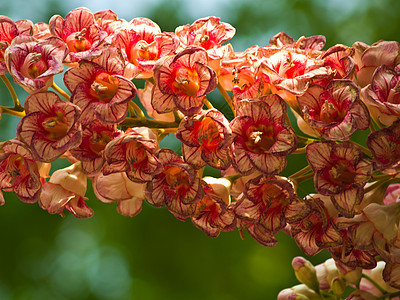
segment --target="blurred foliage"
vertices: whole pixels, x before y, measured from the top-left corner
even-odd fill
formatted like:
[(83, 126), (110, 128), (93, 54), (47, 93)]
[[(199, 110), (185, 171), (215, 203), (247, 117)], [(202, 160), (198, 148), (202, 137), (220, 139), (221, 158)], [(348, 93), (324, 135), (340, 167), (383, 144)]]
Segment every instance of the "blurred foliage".
[[(165, 209), (145, 204), (141, 213), (133, 219), (117, 215), (114, 204), (104, 204), (95, 199), (93, 192), (88, 190), (88, 203), (95, 211), (95, 216), (88, 220), (80, 220), (68, 215), (64, 218), (46, 213), (36, 204), (31, 205), (23, 203), (10, 193), (5, 193), (6, 205), (0, 209), (0, 227), (2, 231), (2, 246), (0, 250), (0, 299), (216, 299), (220, 300), (241, 299), (274, 299), (281, 289), (297, 284), (291, 265), (291, 259), (301, 253), (292, 239), (282, 233), (278, 234), (279, 244), (273, 248), (267, 248), (258, 244), (247, 235), (242, 241), (237, 231), (224, 233), (214, 240), (208, 237), (189, 222), (178, 221)], [(215, 10), (210, 6), (208, 15), (219, 15), (222, 21), (232, 24), (238, 31), (231, 42), (237, 52), (255, 44), (266, 45), (271, 37), (280, 31), (284, 31), (295, 38), (313, 35), (326, 35), (328, 47), (338, 43), (349, 45), (358, 40), (371, 44), (379, 39), (398, 40), (400, 1), (394, 0), (367, 1), (325, 0), (292, 0), (270, 1), (261, 0), (245, 1), (232, 0), (215, 3)], [(135, 3), (123, 3), (124, 10), (114, 12), (128, 20), (138, 16), (145, 16), (159, 24), (163, 31), (174, 31), (177, 26), (191, 23), (197, 19), (207, 15), (196, 15), (196, 6), (203, 5), (198, 2), (170, 0), (166, 1), (150, 1), (147, 10), (138, 11)], [(52, 15), (57, 14), (64, 16), (70, 10), (80, 5), (89, 7), (93, 11), (111, 9), (104, 0), (96, 4), (81, 4), (70, 7), (75, 3), (50, 0), (30, 2), (10, 1), (2, 4), (2, 14), (10, 16), (15, 20), (27, 18), (35, 22), (47, 22)], [(3, 116), (0, 128), (1, 141), (14, 137), (17, 119), (9, 116)], [(286, 176), (307, 163), (303, 155), (292, 155), (284, 172)], [(4, 85), (0, 84), (0, 105), (10, 105), (11, 99)], [(329, 257), (325, 251), (310, 259), (317, 265)], [(167, 145), (179, 152), (179, 143), (172, 137), (167, 139)], [(223, 101), (215, 99), (217, 108), (223, 108)], [(26, 95), (17, 87), (22, 102)], [(313, 186), (308, 182), (302, 187), (309, 190)], [(65, 161), (59, 165), (68, 165)]]

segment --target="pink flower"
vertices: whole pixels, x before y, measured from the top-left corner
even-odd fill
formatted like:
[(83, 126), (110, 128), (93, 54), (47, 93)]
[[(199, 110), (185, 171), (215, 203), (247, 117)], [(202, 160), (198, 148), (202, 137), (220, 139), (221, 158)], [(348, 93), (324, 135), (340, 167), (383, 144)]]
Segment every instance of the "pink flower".
[(62, 62), (67, 53), (67, 49), (65, 44), (60, 38), (52, 37), (42, 40), (37, 40), (33, 37), (21, 35), (15, 38), (10, 46), (5, 51), (4, 56), (6, 65), (15, 82), (22, 86), (28, 93), (38, 92), (45, 90), (53, 84), (53, 76), (64, 71), (64, 67)]
[(14, 38), (19, 35), (19, 32), (17, 26), (13, 20), (6, 16), (0, 16), (0, 75), (5, 75), (8, 71), (4, 59), (4, 53), (5, 51), (11, 43)]
[(82, 128), (82, 141), (79, 146), (69, 151), (76, 158), (81, 161), (81, 168), (84, 173), (91, 176), (100, 171), (106, 161), (103, 155), (106, 145), (114, 138), (122, 135), (124, 133), (116, 129), (116, 124), (102, 124), (99, 120), (95, 120)]
[(322, 57), (324, 60), (324, 66), (329, 67), (333, 70), (334, 78), (337, 79), (352, 79), (356, 70), (356, 64), (353, 58), (354, 50), (353, 48), (338, 44), (330, 48), (324, 53)]
[(378, 122), (387, 126), (392, 125), (394, 121), (400, 119), (400, 92), (399, 88), (400, 84), (400, 66), (393, 69), (383, 65), (376, 69), (372, 77), (372, 82), (362, 89), (361, 94), (362, 99), (369, 107), (372, 117)]
[(275, 95), (270, 95), (257, 100), (243, 100), (238, 103), (237, 110), (237, 115), (235, 119), (231, 121), (230, 126), (232, 130), (234, 148), (232, 164), (242, 175), (247, 175), (257, 170), (263, 173), (271, 175), (280, 173), (286, 165), (286, 156), (295, 150), (296, 146), (296, 136), (293, 130), (289, 125), (285, 124), (286, 112), (286, 105), (280, 97)]
[(121, 215), (133, 217), (140, 213), (142, 209), (142, 204), (145, 199), (145, 192), (146, 184), (134, 182), (127, 177), (126, 174), (122, 172), (123, 173), (115, 173), (108, 175), (98, 174), (93, 181), (93, 186), (96, 197), (101, 201), (105, 203), (117, 202), (117, 210)]
[(70, 149), (80, 144), (81, 140), (81, 125), (78, 121), (80, 114), (80, 108), (73, 104), (62, 100), (53, 92), (40, 92), (28, 96), (25, 102), (25, 108), (26, 116), (22, 118), (17, 127), (17, 137), (29, 146), (35, 159), (44, 162), (49, 162), (53, 161)]
[(196, 115), (189, 117), (185, 117), (180, 124), (176, 136), (183, 143), (182, 148), (182, 153), (185, 161), (191, 164), (197, 169), (203, 167), (207, 164), (214, 168), (221, 169), (226, 169), (231, 164), (231, 130), (228, 122), (222, 113), (214, 109), (212, 110), (202, 111)]
[(107, 162), (103, 168), (103, 174), (108, 175), (113, 173), (126, 172), (129, 179), (135, 182), (142, 183), (152, 180), (155, 175), (161, 172), (162, 167), (160, 161), (154, 154), (158, 146), (155, 135), (149, 128), (143, 127), (138, 128), (129, 128), (123, 135), (119, 136), (108, 143), (104, 151), (104, 156)]
[[(268, 177), (260, 176), (249, 181), (246, 186), (242, 196), (235, 205), (234, 210), (235, 214), (240, 218), (245, 220), (263, 225), (272, 235), (282, 230), (287, 225), (287, 218), (291, 219), (294, 215), (292, 211), (294, 208), (291, 204), (297, 202), (293, 187), (288, 181), (276, 176)], [(307, 210), (306, 206), (301, 206), (302, 209), (296, 209), (299, 213), (297, 218), (301, 217)]]
[(162, 33), (157, 24), (146, 18), (135, 18), (126, 26), (117, 32), (115, 36), (115, 45), (123, 52), (127, 65), (125, 71), (124, 76), (130, 79), (137, 77), (147, 78), (153, 76), (153, 69), (157, 61), (161, 58), (174, 52), (177, 48), (179, 44), (179, 40), (174, 34), (168, 33)]
[(200, 179), (191, 165), (184, 163), (182, 158), (169, 149), (164, 148), (157, 151), (157, 157), (163, 166), (162, 172), (154, 176), (153, 180), (147, 184), (146, 192), (147, 200), (151, 203), (157, 206), (166, 206), (175, 217), (181, 220), (183, 220), (194, 215), (196, 208), (196, 203), (202, 199), (204, 195), (204, 193)]
[(40, 206), (52, 214), (59, 214), (64, 216), (63, 210), (66, 209), (76, 217), (79, 218), (89, 218), (94, 214), (93, 210), (87, 206), (85, 202), (87, 199), (85, 196), (87, 184), (87, 178), (80, 168), (80, 163), (76, 163), (66, 168), (57, 170), (52, 175), (49, 182), (44, 184), (39, 203)]
[(72, 65), (82, 59), (91, 59), (101, 54), (101, 50), (99, 46), (102, 44), (107, 36), (107, 32), (103, 30), (95, 24), (94, 14), (89, 9), (81, 7), (71, 11), (63, 18), (59, 15), (55, 15), (50, 19), (49, 24), (50, 30), (53, 35), (59, 37), (67, 44), (69, 52), (64, 62), (68, 64)]
[(211, 60), (220, 59), (224, 56), (226, 49), (222, 44), (233, 37), (236, 30), (229, 24), (224, 22), (220, 22), (220, 18), (211, 16), (211, 17), (204, 18), (196, 20), (193, 24), (189, 25), (180, 26), (174, 31), (179, 38), (182, 46), (185, 47), (192, 46), (201, 47), (206, 50)]
[[(264, 47), (262, 51), (262, 55), (263, 63), (262, 62), (263, 71), (266, 77), (266, 81), (276, 87), (278, 91), (288, 92), (289, 94), (297, 96), (304, 94), (312, 80), (324, 78), (328, 77), (331, 73), (330, 68), (325, 68), (323, 59), (319, 58), (319, 53), (316, 55), (308, 51), (298, 49), (294, 50), (289, 46), (280, 49)], [(283, 93), (282, 98), (286, 99)]]
[(306, 37), (302, 37), (295, 41), (292, 37), (287, 34), (283, 32), (280, 32), (270, 39), (269, 44), (276, 47), (281, 48), (288, 45), (293, 46), (300, 49), (305, 49), (314, 50), (318, 51), (323, 49), (325, 45), (326, 41), (326, 37), (321, 35)]
[(298, 97), (298, 103), (303, 117), (309, 126), (320, 134), (324, 138), (330, 140), (337, 140), (341, 141), (350, 139), (353, 134), (356, 130), (364, 130), (369, 127), (370, 119), (368, 109), (358, 96), (359, 91), (357, 86), (349, 80), (333, 80), (325, 87), (315, 85), (311, 86), (303, 95)]
[(193, 224), (201, 230), (211, 237), (217, 237), (221, 231), (230, 231), (236, 228), (236, 221), (234, 213), (227, 209), (230, 203), (229, 196), (230, 183), (228, 179), (220, 178), (204, 177), (203, 180), (202, 185), (204, 192), (203, 198), (197, 202), (194, 214), (191, 218)]
[(370, 180), (372, 173), (372, 164), (368, 160), (364, 159), (361, 150), (356, 146), (350, 143), (346, 143), (336, 144), (332, 142), (316, 142), (307, 146), (306, 153), (308, 161), (314, 173), (314, 183), (317, 192), (323, 195), (330, 196), (333, 204), (340, 213), (349, 218), (354, 216), (355, 206), (361, 203), (364, 193), (363, 186)]
[(215, 71), (208, 66), (208, 58), (206, 52), (200, 48), (188, 48), (174, 56), (168, 56), (158, 62), (155, 67), (154, 72), (155, 85), (152, 97), (152, 107), (159, 113), (165, 113), (177, 109), (186, 115), (192, 115), (199, 112), (204, 103), (204, 99), (205, 95), (214, 90), (217, 84), (217, 79)]
[(79, 68), (72, 68), (67, 71), (64, 76), (64, 81), (67, 88), (72, 92), (71, 101), (82, 109), (81, 121), (83, 125), (90, 123), (96, 118), (105, 123), (118, 123), (124, 120), (128, 112), (128, 102), (136, 96), (136, 89), (133, 83), (122, 76), (124, 68), (124, 61), (118, 49), (114, 47), (109, 47), (104, 50), (102, 55), (93, 61), (83, 61), (79, 64)]
[(400, 163), (400, 120), (395, 122), (389, 127), (374, 131), (368, 137), (366, 143), (368, 147), (371, 151), (373, 155), (376, 168), (387, 171), (391, 172), (395, 172), (399, 169)]
[[(31, 154), (28, 147), (18, 140), (13, 139), (2, 143), (0, 150), (0, 190), (9, 191), (13, 191), (21, 201), (32, 203), (37, 201), (40, 195), (42, 187), (38, 167)], [(4, 203), (4, 198), (2, 197), (2, 203)]]
[(300, 249), (307, 255), (312, 256), (316, 254), (325, 248), (335, 246), (341, 243), (341, 237), (339, 231), (335, 225), (333, 218), (329, 214), (327, 208), (317, 195), (309, 199), (306, 199), (309, 207), (307, 211), (307, 215), (299, 220), (294, 221), (290, 221), (290, 232)]
[(400, 46), (398, 42), (394, 41), (379, 41), (370, 46), (364, 43), (360, 42), (356, 42), (352, 45), (355, 50), (355, 54), (354, 58), (357, 64), (358, 68), (356, 75), (356, 79), (357, 83), (360, 87), (364, 87), (371, 83), (371, 79), (377, 67), (384, 65), (393, 68), (400, 63)]

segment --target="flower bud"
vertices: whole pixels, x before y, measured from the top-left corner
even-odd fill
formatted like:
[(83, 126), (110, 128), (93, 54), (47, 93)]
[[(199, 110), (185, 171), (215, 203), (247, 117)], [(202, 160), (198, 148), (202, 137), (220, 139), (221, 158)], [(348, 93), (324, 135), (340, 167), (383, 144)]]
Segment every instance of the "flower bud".
[(282, 290), (278, 295), (277, 300), (319, 300), (321, 299), (319, 295), (315, 292), (307, 287), (306, 285), (302, 284), (300, 284), (287, 289)]
[(319, 283), (317, 278), (316, 271), (315, 267), (309, 261), (302, 257), (295, 257), (292, 261), (292, 266), (295, 272), (296, 277), (299, 281), (307, 286), (311, 289), (318, 292), (319, 290)]
[(338, 296), (340, 296), (344, 294), (346, 288), (346, 284), (344, 280), (345, 279), (343, 279), (339, 277), (335, 277), (331, 282), (331, 288), (334, 294)]
[(58, 184), (66, 190), (70, 191), (82, 197), (84, 197), (86, 193), (87, 185), (87, 178), (85, 174), (81, 171), (80, 163), (75, 163), (68, 167), (63, 169), (57, 170), (51, 175), (49, 182), (54, 184)]
[(331, 258), (320, 264), (316, 266), (315, 267), (317, 274), (317, 278), (319, 282), (319, 288), (322, 290), (327, 290), (331, 289), (331, 283), (333, 279), (334, 278), (339, 276), (339, 273), (337, 267), (336, 267), (334, 259)]

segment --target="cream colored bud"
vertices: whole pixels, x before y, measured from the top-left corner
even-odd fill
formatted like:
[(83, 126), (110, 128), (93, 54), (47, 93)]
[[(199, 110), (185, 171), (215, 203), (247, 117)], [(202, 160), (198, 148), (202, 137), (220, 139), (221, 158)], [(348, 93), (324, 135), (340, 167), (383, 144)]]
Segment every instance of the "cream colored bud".
[(68, 167), (63, 169), (57, 170), (51, 175), (49, 182), (54, 184), (58, 184), (66, 190), (70, 191), (82, 197), (84, 197), (86, 193), (87, 185), (87, 177), (82, 171), (80, 165), (80, 161)]
[(228, 205), (230, 204), (230, 198), (231, 182), (227, 179), (222, 177), (220, 178), (208, 177), (204, 177), (203, 179), (206, 183), (210, 185), (216, 194), (220, 197), (221, 197), (225, 204)]

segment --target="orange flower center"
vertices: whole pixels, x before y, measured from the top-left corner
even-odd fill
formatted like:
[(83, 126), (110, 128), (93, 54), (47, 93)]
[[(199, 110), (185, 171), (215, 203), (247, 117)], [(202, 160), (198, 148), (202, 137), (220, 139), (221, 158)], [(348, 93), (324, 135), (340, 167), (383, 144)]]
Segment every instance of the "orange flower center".
[(135, 164), (143, 162), (147, 157), (146, 151), (145, 148), (140, 142), (136, 141), (132, 141), (126, 144), (126, 157), (130, 164)]
[(198, 140), (200, 144), (201, 145), (205, 148), (212, 150), (217, 148), (220, 142), (220, 134), (217, 126), (211, 117), (204, 117), (201, 122), (197, 122), (199, 123), (198, 132)]
[(177, 166), (165, 166), (164, 171), (168, 185), (176, 190), (181, 194), (182, 193), (186, 193), (186, 192), (189, 188), (189, 175), (182, 169)]
[(86, 30), (83, 31), (79, 33), (74, 33), (68, 36), (66, 40), (66, 43), (70, 52), (81, 52), (89, 50), (91, 47), (91, 43), (85, 38)]
[(111, 140), (111, 139), (110, 135), (106, 134), (108, 133), (103, 131), (99, 132), (93, 131), (93, 133), (90, 139), (89, 140), (89, 146), (90, 150), (94, 152), (95, 154), (99, 154), (106, 146)]
[(156, 60), (158, 57), (158, 52), (155, 41), (150, 44), (149, 45), (146, 41), (140, 40), (135, 46), (131, 48), (130, 55), (130, 59), (129, 59), (131, 63), (137, 65), (137, 59), (140, 58), (146, 60)]
[(25, 162), (23, 157), (17, 154), (13, 154), (8, 157), (7, 167), (6, 168), (6, 172), (10, 175), (11, 179), (9, 183), (11, 185), (13, 185), (19, 176), (25, 176), (29, 175), (29, 172), (25, 166)]
[(175, 70), (175, 79), (170, 86), (174, 93), (181, 94), (193, 97), (196, 95), (200, 87), (200, 81), (197, 71), (189, 69), (185, 67), (180, 67)]
[(68, 127), (67, 120), (63, 113), (59, 111), (59, 112), (56, 113), (56, 116), (49, 117), (45, 118), (43, 122), (42, 121), (42, 126), (45, 131), (47, 131), (47, 138), (54, 141), (62, 138), (67, 135)]
[(91, 95), (99, 99), (99, 101), (107, 103), (111, 101), (111, 100), (115, 95), (118, 91), (119, 85), (119, 79), (107, 73), (103, 72), (99, 74), (98, 74), (93, 82), (91, 86), (91, 90), (90, 91)]

